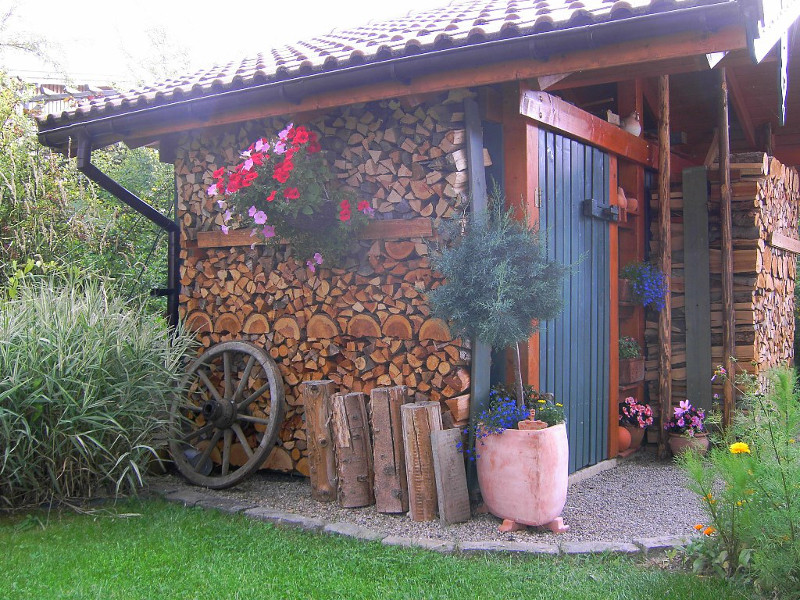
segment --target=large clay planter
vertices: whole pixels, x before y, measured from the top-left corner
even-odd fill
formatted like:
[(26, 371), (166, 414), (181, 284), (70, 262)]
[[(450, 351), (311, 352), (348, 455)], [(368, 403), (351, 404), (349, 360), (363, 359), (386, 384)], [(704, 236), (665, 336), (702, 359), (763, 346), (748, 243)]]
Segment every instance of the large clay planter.
[(638, 448), (641, 444), (643, 440), (645, 432), (644, 428), (635, 427), (628, 425), (623, 425), (630, 435), (631, 440), (630, 447), (633, 448)]
[(644, 358), (628, 359), (619, 358), (619, 385), (627, 385), (643, 381), (645, 373), (644, 364)]
[(675, 457), (683, 454), (691, 448), (700, 454), (705, 455), (710, 445), (707, 433), (701, 433), (697, 434), (693, 437), (670, 433), (668, 440), (669, 447)]
[(618, 451), (623, 452), (627, 450), (631, 447), (631, 435), (627, 428), (622, 426), (618, 426)]
[(529, 526), (545, 525), (556, 519), (561, 513), (565, 505), (568, 482), (568, 440), (564, 423), (536, 431), (506, 430), (499, 434), (493, 434), (479, 440), (476, 445), (478, 479), (483, 499), (488, 510), (495, 516)]

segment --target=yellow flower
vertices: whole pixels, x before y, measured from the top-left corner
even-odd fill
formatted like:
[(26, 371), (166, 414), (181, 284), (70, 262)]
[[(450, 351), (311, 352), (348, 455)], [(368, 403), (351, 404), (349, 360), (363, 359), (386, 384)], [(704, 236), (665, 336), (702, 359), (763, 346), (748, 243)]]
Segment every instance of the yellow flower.
[(750, 454), (750, 449), (748, 444), (743, 442), (737, 442), (730, 445), (729, 451), (733, 454), (738, 454), (745, 453)]
[[(561, 403), (556, 403), (555, 406), (558, 407), (563, 407), (563, 404)], [(792, 442), (794, 441), (793, 439)]]
[(704, 535), (709, 536), (716, 532), (716, 529), (713, 527), (709, 526), (704, 529), (703, 532)]
[(790, 438), (789, 441), (790, 444), (796, 443), (796, 440), (794, 438)]
[(540, 404), (544, 404), (547, 402), (543, 399), (539, 399), (538, 402)]

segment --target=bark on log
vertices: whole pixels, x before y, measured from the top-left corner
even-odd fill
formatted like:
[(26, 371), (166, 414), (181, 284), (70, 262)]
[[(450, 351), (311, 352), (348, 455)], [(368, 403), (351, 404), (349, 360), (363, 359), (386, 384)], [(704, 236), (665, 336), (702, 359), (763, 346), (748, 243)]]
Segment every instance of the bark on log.
[(403, 405), (401, 409), (409, 498), (409, 514), (413, 521), (427, 521), (435, 519), (438, 503), (436, 489), (431, 438), (431, 433), (442, 429), (440, 404), (436, 402), (421, 402)]
[(402, 426), (401, 407), (408, 399), (406, 386), (396, 386), (389, 388), (374, 388), (370, 395), (370, 413), (373, 436), (374, 478), (376, 510), (382, 513), (405, 513), (408, 509), (408, 494)]
[(372, 455), (364, 393), (338, 394), (333, 395), (331, 401), (331, 420), (334, 439), (338, 483), (337, 494), (338, 503), (343, 507), (348, 508), (367, 506), (374, 503)]
[(337, 483), (335, 457), (330, 426), (330, 400), (335, 391), (335, 383), (329, 380), (304, 382), (300, 387), (303, 398), (309, 455), (309, 470), (312, 498), (322, 502), (332, 502), (336, 497)]

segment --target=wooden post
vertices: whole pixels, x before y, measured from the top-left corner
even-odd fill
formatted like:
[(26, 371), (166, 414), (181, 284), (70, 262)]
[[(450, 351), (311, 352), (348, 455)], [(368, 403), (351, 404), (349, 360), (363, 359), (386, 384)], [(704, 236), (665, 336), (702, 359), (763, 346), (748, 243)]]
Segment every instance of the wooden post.
[[(672, 265), (671, 253), (670, 176), (670, 124), (669, 75), (660, 75), (658, 88), (660, 116), (658, 131), (659, 153), (659, 232), (661, 243), (660, 268), (667, 277), (668, 283), (664, 306), (659, 315), (659, 383), (662, 425), (671, 413), (671, 397), (672, 393), (671, 376), (671, 294), (670, 290)], [(667, 452), (666, 440), (668, 436), (662, 426), (660, 430), (659, 443), (659, 456), (665, 457)]]
[(468, 521), (471, 516), (469, 497), (467, 487), (464, 455), (458, 451), (458, 444), (462, 439), (461, 431), (456, 428), (431, 432), (431, 436), (439, 514), (442, 525)]
[(720, 216), (721, 238), (722, 273), (723, 337), (723, 363), (729, 375), (724, 384), (723, 425), (727, 428), (732, 422), (734, 402), (733, 385), (733, 358), (735, 351), (735, 317), (733, 301), (733, 260), (730, 152), (728, 94), (725, 68), (721, 68), (720, 74), (719, 155), (720, 179)]
[(437, 497), (431, 440), (431, 433), (442, 429), (440, 404), (436, 402), (421, 402), (401, 405), (401, 411), (409, 497), (409, 513), (413, 521), (428, 521), (435, 519), (437, 508)]
[(300, 386), (305, 410), (305, 418), (309, 459), (309, 469), (312, 498), (322, 502), (330, 502), (336, 498), (336, 490), (337, 484), (335, 459), (330, 426), (330, 398), (335, 390), (335, 382), (328, 380), (307, 381)]
[(402, 427), (401, 412), (400, 408), (407, 400), (407, 386), (396, 386), (389, 388), (374, 388), (370, 395), (370, 414), (373, 436), (374, 485), (377, 511), (383, 513), (402, 513), (408, 511), (408, 495)]
[(336, 464), (338, 480), (337, 500), (340, 505), (346, 508), (366, 506), (374, 503), (373, 485), (372, 452), (368, 428), (365, 400), (365, 394), (357, 392), (345, 394), (334, 394), (331, 401), (331, 417), (336, 453)]

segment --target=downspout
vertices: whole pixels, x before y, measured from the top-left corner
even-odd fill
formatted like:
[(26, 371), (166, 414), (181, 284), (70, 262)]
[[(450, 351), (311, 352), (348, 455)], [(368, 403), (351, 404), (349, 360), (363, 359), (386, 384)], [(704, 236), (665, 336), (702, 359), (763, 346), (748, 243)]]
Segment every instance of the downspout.
[(91, 163), (91, 140), (84, 136), (77, 143), (77, 167), (80, 172), (128, 206), (163, 230), (168, 233), (168, 243), (167, 286), (166, 290), (160, 290), (159, 294), (167, 296), (167, 310), (169, 326), (174, 329), (178, 324), (178, 293), (179, 271), (180, 241), (180, 229), (178, 224), (161, 213), (104, 173)]

